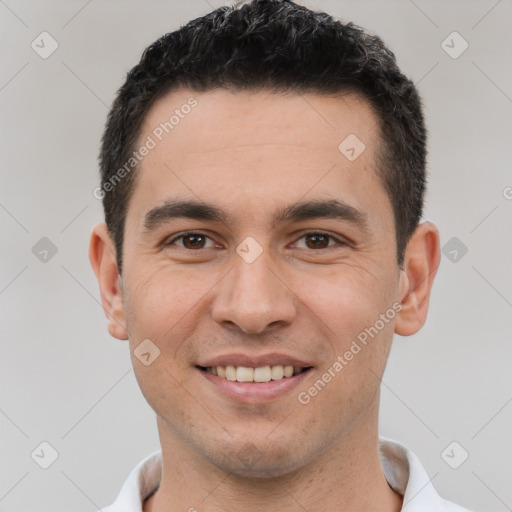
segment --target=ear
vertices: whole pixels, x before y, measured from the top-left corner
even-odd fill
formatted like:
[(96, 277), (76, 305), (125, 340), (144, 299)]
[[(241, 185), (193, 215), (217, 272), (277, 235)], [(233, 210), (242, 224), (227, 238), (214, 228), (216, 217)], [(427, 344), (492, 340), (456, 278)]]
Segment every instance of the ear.
[(126, 327), (122, 289), (122, 280), (117, 267), (115, 246), (104, 223), (100, 223), (95, 226), (91, 233), (89, 249), (89, 259), (99, 285), (103, 309), (108, 320), (108, 330), (111, 335), (120, 340), (128, 340)]
[(409, 336), (419, 331), (426, 321), (431, 290), (441, 257), (440, 252), (439, 232), (436, 226), (430, 222), (425, 222), (417, 226), (407, 246), (404, 259), (404, 268), (400, 272), (400, 294), (402, 308), (396, 317), (395, 332), (403, 336)]

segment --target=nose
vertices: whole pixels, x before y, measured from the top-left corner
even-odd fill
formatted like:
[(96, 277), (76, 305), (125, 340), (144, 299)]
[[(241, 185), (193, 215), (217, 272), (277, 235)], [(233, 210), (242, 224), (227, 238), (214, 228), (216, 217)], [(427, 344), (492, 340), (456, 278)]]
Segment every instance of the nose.
[(214, 320), (226, 327), (235, 326), (245, 333), (258, 334), (278, 326), (284, 327), (292, 322), (296, 314), (296, 307), (293, 293), (277, 270), (271, 268), (271, 258), (267, 257), (264, 251), (254, 262), (248, 263), (237, 254), (234, 254), (232, 268), (219, 284), (212, 306), (211, 313)]

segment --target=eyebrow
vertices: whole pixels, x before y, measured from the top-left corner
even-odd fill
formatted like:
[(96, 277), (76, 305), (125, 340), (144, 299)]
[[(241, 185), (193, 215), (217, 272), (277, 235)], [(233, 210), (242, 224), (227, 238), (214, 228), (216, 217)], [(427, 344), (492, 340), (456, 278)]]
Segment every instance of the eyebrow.
[[(368, 218), (367, 214), (344, 202), (332, 199), (334, 200), (316, 200), (299, 202), (276, 209), (272, 218), (272, 227), (274, 228), (281, 224), (320, 218), (342, 220), (350, 223), (364, 231), (368, 231)], [(144, 229), (148, 232), (155, 230), (169, 221), (179, 218), (185, 218), (202, 221), (219, 222), (229, 224), (233, 217), (223, 208), (208, 203), (191, 200), (181, 200), (175, 201), (169, 200), (147, 212), (144, 219)]]

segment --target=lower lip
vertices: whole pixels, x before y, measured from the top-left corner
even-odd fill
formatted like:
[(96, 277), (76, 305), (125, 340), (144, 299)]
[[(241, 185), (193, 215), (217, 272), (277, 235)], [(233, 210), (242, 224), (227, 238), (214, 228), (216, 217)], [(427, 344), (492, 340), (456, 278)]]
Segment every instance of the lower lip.
[(252, 383), (233, 381), (220, 377), (214, 375), (206, 371), (197, 369), (198, 372), (218, 389), (222, 393), (229, 398), (238, 402), (251, 404), (276, 398), (288, 393), (295, 388), (311, 373), (312, 369), (305, 371), (291, 377), (286, 377), (279, 380), (260, 383)]

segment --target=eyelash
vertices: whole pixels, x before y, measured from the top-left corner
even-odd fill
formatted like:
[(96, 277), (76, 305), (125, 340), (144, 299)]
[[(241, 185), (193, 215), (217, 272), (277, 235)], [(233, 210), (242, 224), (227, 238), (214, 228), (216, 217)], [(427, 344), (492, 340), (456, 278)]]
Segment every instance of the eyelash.
[[(209, 236), (200, 232), (191, 231), (185, 232), (179, 234), (163, 244), (165, 247), (173, 245), (176, 241), (184, 238), (190, 236), (199, 236), (207, 238), (212, 240)], [(340, 245), (344, 246), (348, 245), (348, 243), (328, 233), (320, 231), (309, 231), (301, 235), (298, 240), (299, 240), (309, 235), (317, 235), (324, 236)], [(194, 251), (198, 252), (203, 249), (207, 249), (209, 248), (189, 249), (180, 245), (180, 247), (189, 251)], [(316, 252), (317, 252), (331, 248), (334, 246), (329, 246), (324, 248), (318, 249), (309, 249)]]

